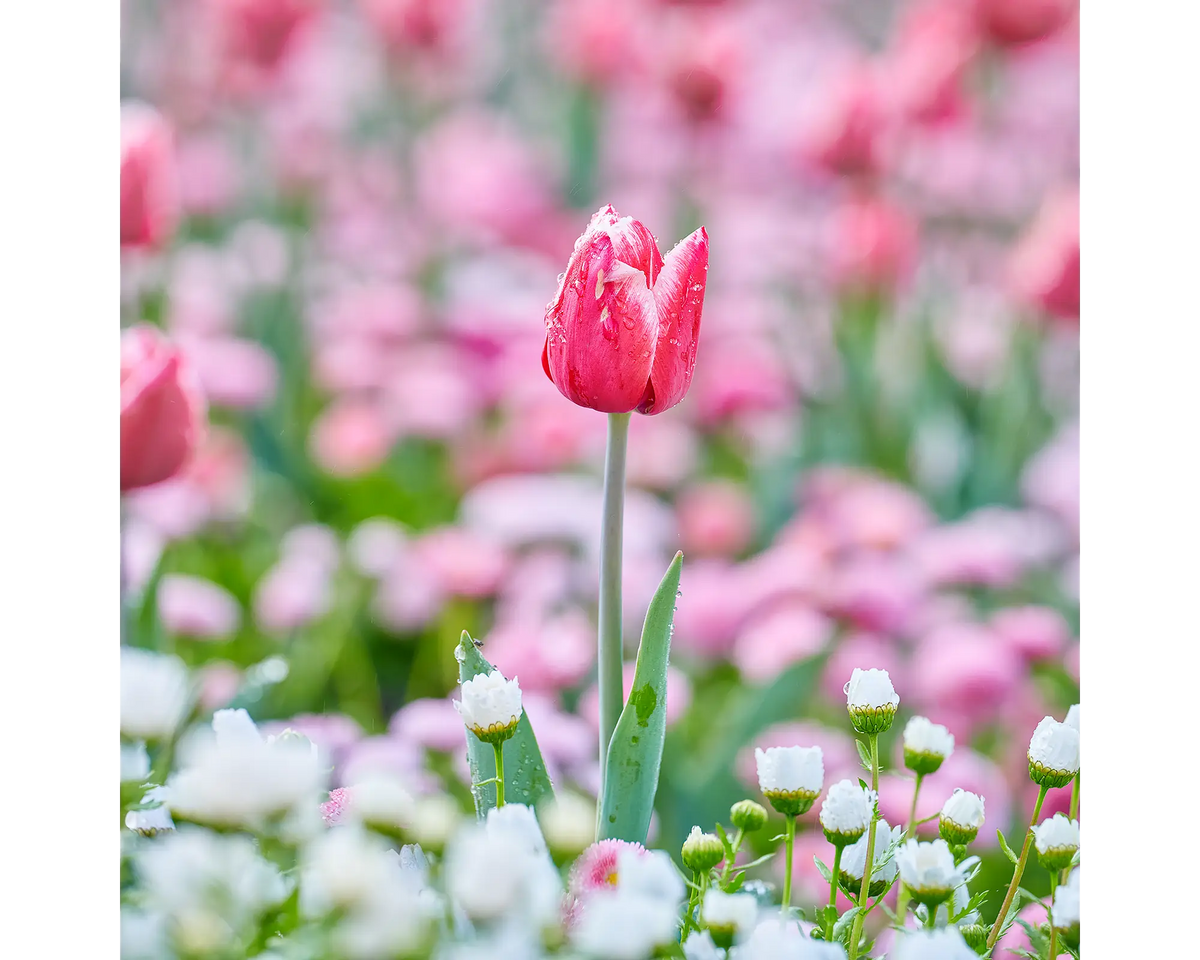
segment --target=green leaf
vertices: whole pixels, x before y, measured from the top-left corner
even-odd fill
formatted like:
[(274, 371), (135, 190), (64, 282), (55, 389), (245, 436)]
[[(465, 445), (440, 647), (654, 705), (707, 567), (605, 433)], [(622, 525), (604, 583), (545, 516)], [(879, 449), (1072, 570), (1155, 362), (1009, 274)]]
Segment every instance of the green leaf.
[(862, 766), (869, 772), (873, 770), (870, 752), (866, 746), (861, 741), (856, 739), (855, 742)]
[(851, 933), (854, 919), (860, 911), (861, 907), (853, 907), (839, 918), (833, 929), (833, 940), (846, 943)]
[(732, 845), (722, 825), (718, 822), (715, 827), (716, 833), (718, 837), (721, 841), (727, 858), (732, 856), (734, 852)]
[(832, 876), (830, 868), (825, 865), (815, 854), (814, 857), (814, 862), (818, 870), (826, 883), (830, 883)]
[[(534, 806), (544, 799), (553, 796), (553, 788), (545, 767), (535, 735), (527, 715), (523, 711), (514, 735), (504, 745), (506, 801)], [(484, 817), (496, 804), (496, 790), (494, 782), (480, 785), (481, 781), (493, 780), (496, 774), (494, 748), (464, 729), (467, 742), (467, 752), (477, 816)], [(459, 664), (460, 683), (479, 675), (492, 672), (494, 668), (479, 652), (469, 634), (463, 630), (456, 654)]]
[(645, 842), (654, 805), (666, 731), (667, 666), (682, 563), (682, 553), (677, 553), (651, 600), (644, 623), (630, 695), (618, 720), (608, 751), (603, 797), (599, 809), (598, 839), (618, 839), (641, 843)]
[(1002, 830), (997, 829), (997, 834), (1001, 848), (1008, 859), (1015, 865), (1019, 862), (1019, 858), (1012, 850), (1007, 842)]

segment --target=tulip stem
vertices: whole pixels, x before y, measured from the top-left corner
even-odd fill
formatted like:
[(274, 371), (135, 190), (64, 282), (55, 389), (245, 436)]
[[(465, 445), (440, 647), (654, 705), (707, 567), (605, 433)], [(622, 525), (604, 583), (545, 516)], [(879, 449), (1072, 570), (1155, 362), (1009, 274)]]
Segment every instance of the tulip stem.
[(1037, 823), (1048, 788), (1041, 784), (1029, 828), (1026, 833), (1022, 849), (1017, 863), (1004, 901), (989, 935), (986, 946), (988, 951), (992, 949), (998, 939), (1019, 885), (1028, 859), (1033, 833), (1032, 828)]
[(505, 801), (505, 785), (503, 763), (503, 741), (493, 743), (495, 756), (496, 778), (495, 776), (496, 790), (496, 808), (504, 807)]
[(599, 753), (601, 777), (601, 798), (604, 794), (608, 748), (624, 704), (623, 684), (622, 588), (623, 517), (626, 452), (631, 413), (610, 413), (608, 419), (607, 447), (605, 460), (602, 531), (600, 550), (600, 582), (598, 622)]
[(869, 738), (872, 770), (872, 788), (875, 794), (872, 815), (867, 830), (867, 845), (862, 882), (857, 903), (859, 910), (855, 916), (848, 946), (849, 960), (856, 960), (859, 941), (867, 910), (873, 866), (876, 836), (875, 826), (879, 816), (878, 809), (878, 789), (879, 767), (878, 734), (871, 734)]
[(790, 908), (793, 867), (793, 856), (795, 832), (795, 815), (786, 814), (785, 845), (785, 876), (781, 907), (781, 916), (786, 917)]

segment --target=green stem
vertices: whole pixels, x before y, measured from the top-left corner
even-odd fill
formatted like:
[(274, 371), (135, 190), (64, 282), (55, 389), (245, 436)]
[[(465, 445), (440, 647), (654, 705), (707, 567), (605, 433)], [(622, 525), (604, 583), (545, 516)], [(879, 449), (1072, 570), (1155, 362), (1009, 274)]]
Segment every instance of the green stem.
[(505, 803), (505, 785), (503, 763), (503, 741), (493, 743), (495, 756), (496, 776), (495, 780), (496, 784), (496, 796), (497, 800), (496, 805), (497, 809), (503, 807)]
[(987, 945), (988, 952), (994, 947), (1010, 908), (1021, 880), (1028, 857), (1033, 835), (1032, 828), (1037, 822), (1047, 791), (1047, 786), (1040, 786), (1029, 828), (1026, 833), (1021, 853), (1015, 867), (1013, 876), (1005, 898), (988, 938)]
[[(1080, 781), (1080, 772), (1076, 772), (1072, 785), (1072, 791), (1069, 809), (1069, 818), (1072, 820), (1078, 820)], [(1067, 866), (1061, 871), (1060, 882), (1065, 884), (1068, 880), (1071, 867)]]
[(919, 794), (923, 780), (923, 774), (917, 774), (912, 801), (908, 825), (905, 834), (905, 839), (911, 838), (917, 822), (916, 816)]
[[(1057, 929), (1053, 923), (1052, 913), (1051, 915), (1051, 931), (1049, 947), (1049, 955), (1048, 960), (1055, 960), (1058, 954)], [(1049, 899), (1052, 908), (1057, 885), (1057, 874), (1052, 870), (1050, 880), (1050, 895)]]
[(622, 598), (622, 551), (625, 463), (630, 413), (614, 413), (609, 415), (604, 480), (602, 533), (600, 552), (600, 589), (598, 619), (599, 750), (601, 781), (600, 797), (604, 797), (604, 779), (606, 774), (608, 747), (624, 704), (623, 685)]
[[(858, 899), (859, 912), (856, 914), (849, 942), (849, 960), (856, 960), (859, 941), (866, 913), (866, 907), (869, 896), (873, 866), (876, 836), (875, 827), (879, 817), (877, 798), (868, 828), (868, 838), (862, 883)], [(872, 773), (872, 788), (878, 795), (879, 767), (878, 734), (870, 734), (870, 746)]]
[(702, 899), (702, 895), (706, 886), (707, 872), (702, 875), (699, 871), (693, 871), (692, 884), (689, 895), (681, 941), (685, 943), (692, 929), (699, 929), (698, 918), (694, 915), (698, 912)]
[[(842, 844), (836, 844), (835, 849), (835, 856), (831, 873), (829, 906), (836, 908), (836, 904), (840, 864), (844, 848)], [(832, 932), (835, 920), (830, 917), (825, 928), (825, 940), (832, 942)]]
[(739, 851), (744, 839), (744, 829), (739, 828), (735, 836), (735, 839), (732, 845), (732, 852), (727, 858), (721, 874), (720, 884), (723, 889), (726, 886), (733, 868), (736, 856)]
[(795, 831), (795, 815), (784, 815), (786, 820), (785, 843), (785, 876), (781, 908), (781, 913), (785, 918), (790, 907), (793, 865), (793, 855)]
[(928, 912), (926, 923), (927, 928), (932, 930), (936, 928), (937, 907), (931, 907)]

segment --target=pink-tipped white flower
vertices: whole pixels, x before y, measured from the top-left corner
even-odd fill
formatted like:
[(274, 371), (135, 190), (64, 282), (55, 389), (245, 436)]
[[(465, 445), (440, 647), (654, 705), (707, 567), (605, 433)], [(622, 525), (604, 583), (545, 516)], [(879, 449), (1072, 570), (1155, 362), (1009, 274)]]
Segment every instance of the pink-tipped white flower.
[(1045, 788), (1065, 787), (1077, 773), (1080, 765), (1079, 746), (1079, 731), (1074, 727), (1046, 716), (1037, 726), (1030, 742), (1028, 750), (1029, 773), (1032, 780)]
[(833, 784), (829, 789), (820, 811), (819, 819), (827, 839), (837, 847), (853, 843), (864, 835), (873, 815), (877, 795), (869, 789), (865, 789), (851, 779), (845, 779)]
[(861, 733), (873, 735), (883, 732), (890, 728), (900, 701), (894, 689), (888, 671), (881, 669), (862, 670), (856, 667), (844, 688), (847, 699), (847, 708), (856, 730)]
[(512, 736), (523, 711), (520, 686), (516, 677), (508, 681), (500, 671), (495, 670), (489, 674), (481, 674), (461, 684), (461, 700), (454, 703), (468, 730), (472, 731), (480, 740), (491, 743), (502, 742)]
[(585, 850), (576, 861), (571, 870), (568, 884), (569, 892), (576, 897), (583, 898), (596, 891), (618, 886), (620, 881), (618, 870), (618, 860), (622, 851), (629, 851), (638, 856), (648, 853), (641, 844), (615, 839), (608, 839), (594, 843)]
[(824, 776), (823, 755), (820, 747), (786, 747), (756, 748), (755, 754), (760, 790), (777, 811), (786, 815), (797, 816), (808, 811), (822, 789)]
[(973, 842), (984, 822), (984, 799), (980, 796), (957, 787), (944, 804), (940, 813), (939, 826), (939, 833), (949, 844), (964, 845)]
[(955, 743), (954, 737), (945, 726), (933, 723), (923, 716), (914, 716), (909, 720), (904, 729), (903, 742), (905, 767), (920, 775), (933, 774), (953, 752)]
[(1060, 870), (1070, 866), (1080, 846), (1079, 822), (1070, 818), (1059, 812), (1054, 816), (1033, 827), (1034, 841), (1040, 861), (1048, 870)]

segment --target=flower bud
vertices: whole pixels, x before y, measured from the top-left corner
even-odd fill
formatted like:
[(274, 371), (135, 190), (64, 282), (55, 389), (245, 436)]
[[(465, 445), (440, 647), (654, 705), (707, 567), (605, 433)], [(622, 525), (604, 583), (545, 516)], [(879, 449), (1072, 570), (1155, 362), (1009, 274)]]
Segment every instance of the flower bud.
[(659, 413), (677, 404), (688, 391), (694, 368), (708, 264), (708, 236), (702, 227), (681, 242), (663, 259), (649, 230), (638, 220), (620, 217), (610, 205), (598, 210), (577, 242), (555, 297), (547, 309), (543, 368), (562, 394), (576, 404), (605, 412)]
[(1066, 786), (1079, 770), (1079, 731), (1073, 727), (1047, 716), (1038, 725), (1030, 741), (1028, 752), (1029, 772), (1031, 780), (1043, 787), (1054, 788)]
[(173, 131), (165, 119), (149, 105), (131, 100), (121, 105), (120, 219), (122, 248), (158, 248), (169, 238), (178, 220), (179, 206)]
[(984, 798), (957, 787), (942, 807), (939, 822), (939, 834), (948, 844), (964, 846), (974, 841), (984, 821)]
[(940, 839), (927, 843), (911, 839), (900, 848), (896, 858), (900, 878), (916, 902), (923, 903), (932, 908), (949, 899), (958, 885), (963, 881), (947, 843)]
[(1051, 922), (1054, 928), (1060, 931), (1069, 945), (1077, 946), (1079, 939), (1080, 907), (1080, 871), (1077, 866), (1071, 873), (1067, 883), (1058, 887), (1055, 894), (1051, 910)]
[(945, 726), (933, 723), (923, 716), (914, 716), (906, 724), (903, 737), (905, 766), (919, 775), (928, 775), (937, 771), (945, 759), (952, 754), (954, 747), (954, 738)]
[(732, 824), (737, 828), (748, 833), (761, 829), (766, 823), (768, 818), (768, 812), (763, 806), (750, 799), (744, 799), (734, 804), (731, 808), (730, 815)]
[(760, 789), (776, 811), (784, 815), (799, 816), (808, 811), (820, 793), (824, 778), (823, 755), (820, 747), (786, 747), (756, 748), (755, 753)]
[(988, 928), (982, 924), (978, 923), (964, 925), (957, 927), (967, 945), (978, 952), (980, 947), (985, 945), (988, 933)]
[(481, 674), (462, 683), (461, 688), (462, 699), (454, 703), (466, 727), (482, 741), (493, 744), (504, 742), (514, 734), (522, 711), (521, 691), (516, 677), (507, 681), (499, 670), (495, 670), (490, 674)]
[(724, 857), (724, 848), (720, 840), (716, 835), (702, 832), (699, 826), (694, 825), (682, 848), (682, 859), (685, 866), (696, 873), (705, 873), (717, 865)]
[(551, 853), (557, 863), (571, 862), (593, 843), (594, 837), (596, 813), (594, 803), (574, 792), (560, 791), (550, 801), (539, 807), (539, 816), (544, 836)]
[(1062, 813), (1058, 813), (1033, 827), (1034, 841), (1040, 861), (1045, 868), (1052, 871), (1068, 868), (1079, 849), (1080, 838), (1078, 821), (1070, 819)]
[(862, 734), (875, 735), (889, 729), (894, 719), (900, 698), (895, 692), (887, 671), (880, 669), (863, 670), (856, 667), (844, 688), (847, 698), (847, 708), (855, 729)]
[(844, 779), (831, 786), (822, 805), (819, 817), (826, 838), (836, 846), (845, 846), (853, 843), (863, 836), (872, 818), (877, 795), (869, 789), (865, 790), (852, 780)]
[(746, 893), (728, 894), (713, 888), (706, 893), (701, 908), (701, 921), (718, 946), (728, 950), (735, 940), (749, 934), (756, 926), (758, 915), (758, 903), (753, 895)]
[[(891, 828), (885, 820), (881, 819), (874, 824), (875, 840), (873, 857), (872, 880), (868, 896), (880, 897), (896, 878), (898, 870), (895, 858), (888, 858), (889, 849), (903, 838), (906, 829), (901, 823)], [(839, 873), (839, 881), (842, 887), (857, 897), (860, 893), (865, 867), (868, 838), (864, 831), (863, 836), (844, 850)]]

